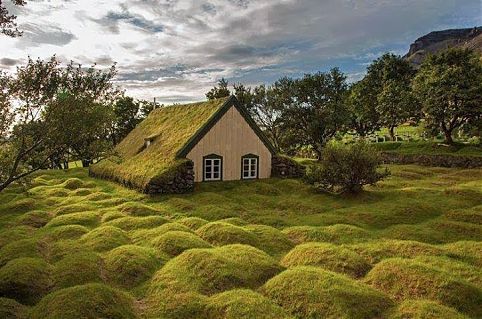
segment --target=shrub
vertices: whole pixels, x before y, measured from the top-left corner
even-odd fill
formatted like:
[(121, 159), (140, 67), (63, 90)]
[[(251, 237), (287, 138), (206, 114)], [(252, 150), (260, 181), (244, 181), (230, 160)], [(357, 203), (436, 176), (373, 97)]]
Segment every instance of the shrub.
[(162, 265), (167, 260), (158, 258), (158, 254), (152, 249), (134, 245), (125, 245), (116, 248), (107, 253), (105, 257), (105, 266), (108, 278), (117, 285), (127, 288), (133, 288), (152, 276), (156, 269)]
[(0, 318), (9, 319), (26, 319), (27, 317), (27, 307), (23, 305), (12, 299), (11, 299), (0, 297)]
[(298, 245), (286, 255), (282, 259), (280, 264), (285, 267), (289, 268), (297, 266), (317, 266), (332, 271), (346, 274), (352, 277), (358, 278), (363, 276), (370, 270), (371, 266), (365, 259), (355, 252), (345, 248), (331, 244), (323, 243), (308, 243), (306, 244)]
[(65, 288), (73, 286), (85, 284), (91, 282), (102, 282), (102, 259), (98, 254), (91, 252), (82, 252), (71, 255), (68, 255), (55, 264), (53, 272), (53, 277), (56, 289)]
[(313, 267), (296, 267), (285, 271), (268, 281), (261, 289), (263, 293), (287, 310), (297, 318), (309, 318), (314, 319), (337, 318), (378, 318), (391, 304), (390, 299), (383, 294), (370, 287), (339, 274)]
[(398, 305), (394, 311), (389, 315), (389, 319), (468, 319), (467, 317), (459, 313), (455, 309), (445, 306), (441, 305), (437, 302), (426, 300), (407, 300)]
[(87, 247), (93, 250), (98, 251), (106, 251), (116, 247), (130, 243), (130, 240), (126, 232), (116, 227), (110, 226), (102, 226), (97, 228), (82, 236), (80, 240)]
[(456, 308), (458, 310), (474, 317), (482, 317), (482, 291), (476, 287), (464, 280), (459, 279), (446, 272), (417, 261), (408, 259), (393, 258), (384, 260), (377, 264), (368, 274), (364, 280), (370, 284), (380, 290), (385, 292), (397, 300), (416, 299), (429, 299), (437, 301), (447, 306)]
[(52, 285), (51, 278), (51, 266), (41, 259), (37, 258), (18, 258), (9, 262), (0, 269), (0, 295), (9, 298), (14, 299), (21, 303), (30, 305), (35, 303), (43, 297), (50, 289)]
[(254, 234), (244, 229), (244, 228), (227, 223), (223, 222), (211, 222), (199, 228), (196, 232), (199, 236), (208, 242), (214, 245), (241, 244), (251, 245), (255, 247), (259, 244), (258, 240)]
[(267, 298), (260, 294), (251, 290), (245, 289), (238, 289), (228, 291), (212, 296), (208, 299), (206, 314), (207, 318), (214, 319), (249, 319), (253, 318), (274, 319), (285, 319), (292, 318), (283, 309)]
[(57, 319), (100, 318), (121, 319), (131, 319), (139, 317), (135, 314), (133, 298), (128, 295), (102, 284), (94, 283), (76, 286), (60, 290), (52, 293), (43, 298), (32, 310), (31, 315), (31, 319), (42, 319), (46, 318)]
[(188, 249), (197, 248), (206, 248), (211, 247), (211, 245), (196, 235), (191, 233), (180, 231), (169, 231), (155, 238), (151, 241), (151, 245), (157, 248), (171, 256), (176, 256)]
[(310, 166), (307, 170), (305, 178), (306, 182), (313, 185), (316, 189), (333, 193), (357, 193), (361, 191), (364, 185), (373, 185), (389, 175), (388, 169), (381, 173), (378, 169), (381, 161), (376, 152), (369, 144), (362, 142), (346, 145), (335, 143), (331, 143), (326, 146), (323, 151), (320, 165), (316, 165)]

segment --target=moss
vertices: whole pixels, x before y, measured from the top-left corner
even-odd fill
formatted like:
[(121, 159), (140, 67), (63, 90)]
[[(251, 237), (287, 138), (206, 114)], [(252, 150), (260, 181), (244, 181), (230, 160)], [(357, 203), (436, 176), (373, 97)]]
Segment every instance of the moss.
[(388, 297), (370, 287), (342, 275), (314, 267), (296, 267), (287, 270), (268, 281), (261, 289), (263, 293), (297, 318), (323, 319), (328, 318), (374, 318), (381, 317), (382, 313), (392, 305)]
[(27, 307), (23, 305), (12, 299), (4, 298), (0, 297), (0, 318), (7, 319), (26, 319), (27, 317)]
[(49, 227), (69, 225), (80, 225), (88, 227), (92, 227), (96, 226), (99, 222), (99, 215), (94, 212), (83, 212), (81, 213), (73, 213), (65, 215), (58, 216), (52, 219), (46, 226)]
[(126, 232), (116, 227), (110, 226), (102, 226), (97, 228), (82, 236), (80, 240), (85, 245), (90, 249), (97, 251), (107, 251), (119, 246), (129, 244), (130, 240)]
[(255, 288), (261, 285), (267, 280), (279, 272), (282, 268), (277, 264), (275, 260), (263, 252), (250, 246), (242, 245), (230, 245), (209, 249), (193, 249), (185, 251), (183, 253), (167, 262), (165, 266), (154, 275), (149, 293), (154, 294), (165, 289), (171, 289), (171, 286), (179, 287), (179, 291), (194, 291), (209, 295), (235, 288)]
[[(113, 220), (120, 218), (127, 217), (124, 213), (117, 211), (109, 211), (105, 213), (104, 213), (101, 218), (102, 223), (106, 223)], [(118, 227), (117, 225), (116, 227)], [(121, 228), (120, 226), (119, 228)]]
[(222, 219), (217, 221), (220, 222), (222, 222), (231, 224), (237, 226), (244, 226), (248, 225), (248, 222), (238, 217), (231, 217), (229, 218)]
[(43, 243), (36, 239), (32, 238), (33, 239), (26, 239), (10, 242), (12, 243), (8, 244), (1, 248), (0, 253), (0, 266), (4, 265), (8, 262), (14, 259), (24, 257), (41, 257), (42, 247)]
[(30, 238), (35, 229), (36, 228), (34, 228), (30, 226), (22, 226), (24, 225), (20, 226), (11, 227), (7, 229), (3, 229), (0, 233), (0, 247), (6, 246), (5, 245), (19, 240), (26, 239)]
[(207, 301), (207, 297), (196, 292), (182, 291), (178, 290), (176, 286), (171, 286), (170, 289), (164, 289), (148, 296), (146, 304), (147, 306), (146, 313), (148, 318), (179, 319), (190, 319), (194, 318), (199, 319), (212, 319), (205, 316), (205, 309)]
[(467, 319), (469, 318), (459, 313), (454, 309), (440, 304), (436, 302), (427, 300), (407, 300), (398, 305), (394, 311), (389, 314), (389, 319)]
[(5, 205), (5, 210), (10, 212), (13, 213), (23, 213), (36, 209), (38, 203), (32, 198), (24, 198), (19, 200), (11, 201), (9, 204)]
[(108, 225), (117, 227), (124, 230), (128, 231), (140, 229), (151, 228), (155, 227), (160, 226), (168, 222), (168, 220), (163, 217), (159, 216), (135, 217), (132, 217), (122, 217), (111, 220), (105, 223), (104, 225)]
[(151, 242), (150, 244), (171, 256), (176, 256), (188, 249), (197, 248), (206, 248), (211, 247), (211, 245), (196, 235), (191, 233), (180, 231), (169, 231), (155, 238)]
[(230, 224), (223, 222), (211, 222), (199, 228), (196, 232), (199, 236), (208, 242), (214, 245), (240, 244), (244, 244), (253, 246), (257, 246), (259, 242), (255, 235), (241, 227)]
[(384, 260), (377, 264), (368, 274), (365, 279), (370, 284), (380, 290), (385, 292), (397, 300), (418, 299), (430, 299), (438, 302), (474, 317), (482, 317), (482, 291), (466, 281), (453, 276), (451, 274), (417, 261), (408, 259), (393, 258)]
[(343, 273), (352, 277), (357, 278), (364, 276), (369, 271), (371, 267), (369, 263), (365, 259), (355, 252), (345, 248), (331, 244), (325, 243), (305, 243), (297, 246), (286, 255), (283, 258), (280, 263), (284, 267), (290, 268), (298, 266), (315, 266), (336, 272)]
[(112, 195), (102, 192), (95, 192), (85, 197), (85, 200), (94, 201), (94, 202), (106, 200), (112, 198)]
[(166, 223), (160, 226), (154, 228), (148, 229), (137, 230), (131, 233), (131, 237), (135, 243), (144, 244), (149, 244), (155, 238), (167, 232), (171, 231), (175, 231), (192, 232), (189, 228), (179, 223), (173, 222), (175, 223)]
[(103, 262), (101, 257), (97, 254), (92, 252), (82, 252), (77, 254), (67, 256), (55, 264), (53, 275), (55, 288), (58, 289), (84, 284), (91, 282), (102, 282), (102, 274), (101, 276)]
[(137, 202), (126, 202), (118, 207), (119, 211), (126, 214), (133, 216), (143, 216), (158, 215), (162, 214), (162, 211), (156, 209), (150, 206)]
[(54, 210), (54, 215), (57, 216), (64, 215), (72, 213), (76, 213), (90, 211), (93, 209), (92, 205), (85, 203), (80, 203), (66, 204), (64, 203), (63, 205)]
[(348, 243), (372, 239), (375, 237), (370, 232), (361, 228), (350, 225), (339, 224), (325, 227), (301, 226), (290, 227), (283, 230), (283, 232), (294, 242), (299, 244), (300, 243), (315, 241), (337, 243)]
[(48, 229), (48, 236), (55, 240), (74, 239), (76, 239), (89, 232), (89, 230), (87, 227), (79, 225), (66, 225), (64, 226), (60, 226)]
[(244, 227), (248, 231), (255, 235), (259, 243), (257, 247), (262, 250), (273, 256), (280, 256), (288, 251), (293, 248), (294, 244), (288, 237), (288, 236), (279, 230), (275, 228), (269, 226), (261, 225), (249, 225)]
[(72, 196), (86, 196), (92, 193), (92, 190), (88, 188), (79, 188), (74, 190), (69, 194)]
[(251, 290), (243, 289), (235, 289), (211, 296), (208, 301), (206, 313), (208, 318), (213, 319), (250, 319), (254, 318), (275, 319), (287, 319), (292, 317), (286, 313), (283, 309), (267, 298), (258, 293)]
[(65, 240), (61, 240), (51, 243), (49, 250), (49, 257), (48, 255), (50, 261), (54, 262), (58, 261), (67, 256), (72, 255), (78, 254), (82, 253), (86, 251), (92, 251), (79, 240), (75, 239), (67, 239)]
[(198, 217), (188, 217), (178, 220), (179, 223), (188, 227), (192, 230), (194, 231), (201, 227), (202, 226), (208, 223), (208, 221)]
[(30, 305), (35, 303), (43, 297), (50, 290), (52, 285), (51, 276), (51, 266), (41, 259), (37, 258), (18, 258), (9, 262), (0, 269), (0, 295), (9, 298), (14, 299), (21, 303)]
[(21, 215), (17, 220), (18, 224), (23, 225), (30, 226), (35, 228), (39, 228), (44, 226), (49, 222), (52, 217), (53, 216), (49, 213), (44, 211), (37, 210), (39, 211), (34, 211)]
[(156, 269), (160, 267), (166, 260), (158, 257), (159, 255), (152, 249), (134, 245), (123, 245), (112, 250), (105, 255), (105, 266), (109, 280), (119, 286), (126, 288), (132, 288), (140, 284), (152, 276)]
[(101, 284), (95, 283), (72, 287), (53, 292), (41, 300), (32, 310), (31, 315), (31, 319), (42, 319), (46, 318), (55, 319), (101, 318), (120, 319), (128, 319), (139, 318), (136, 314), (133, 298), (122, 292)]
[(85, 184), (84, 183), (81, 179), (77, 178), (70, 178), (65, 181), (65, 182), (61, 184), (61, 186), (69, 190), (75, 190), (84, 187)]

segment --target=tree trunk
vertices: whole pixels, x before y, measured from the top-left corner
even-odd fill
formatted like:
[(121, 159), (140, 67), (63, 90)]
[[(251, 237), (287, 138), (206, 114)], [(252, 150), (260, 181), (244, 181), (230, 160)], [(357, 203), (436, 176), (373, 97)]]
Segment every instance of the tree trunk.
[(82, 159), (82, 167), (87, 168), (85, 167), (89, 167), (92, 162), (92, 160), (88, 159)]
[(452, 136), (452, 131), (450, 130), (444, 130), (445, 139), (445, 143), (449, 145), (453, 145), (454, 143)]
[(394, 131), (395, 127), (393, 127), (393, 126), (389, 128), (389, 133), (392, 141), (395, 141), (395, 135)]

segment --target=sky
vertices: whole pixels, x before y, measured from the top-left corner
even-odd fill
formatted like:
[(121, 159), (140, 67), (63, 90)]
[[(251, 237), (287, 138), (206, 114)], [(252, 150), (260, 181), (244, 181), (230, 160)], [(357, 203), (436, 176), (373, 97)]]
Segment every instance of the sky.
[(46, 59), (55, 54), (63, 62), (73, 61), (87, 66), (97, 62), (98, 68), (107, 68), (115, 62), (118, 70), (117, 84), (126, 90), (126, 94), (143, 99), (153, 99), (166, 104), (204, 100), (206, 93), (222, 76), (231, 82), (252, 86), (264, 83), (269, 84), (284, 76), (298, 77), (305, 73), (328, 70), (336, 66), (347, 74), (349, 81), (355, 81), (363, 77), (367, 65), (386, 51), (404, 56), (413, 40), (434, 30), (482, 26), (482, 0), (207, 0), (70, 0), (60, 1), (30, 0), (24, 8), (12, 7), (7, 0), (6, 5), (18, 18), (19, 28), (25, 32), (22, 37), (13, 39), (0, 35), (0, 70), (13, 72), (16, 66), (24, 64), (28, 57)]

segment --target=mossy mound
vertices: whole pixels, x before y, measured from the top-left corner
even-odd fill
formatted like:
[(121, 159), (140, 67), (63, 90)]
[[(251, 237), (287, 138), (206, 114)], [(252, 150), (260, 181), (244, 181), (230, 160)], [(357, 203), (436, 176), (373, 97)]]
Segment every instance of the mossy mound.
[(85, 200), (94, 201), (94, 202), (106, 200), (112, 198), (112, 195), (102, 192), (94, 192), (85, 197)]
[(271, 300), (256, 292), (246, 289), (235, 289), (211, 296), (207, 302), (206, 313), (207, 318), (214, 319), (251, 319), (255, 318), (272, 319), (284, 319), (293, 318)]
[(9, 229), (3, 230), (3, 228), (1, 233), (0, 231), (0, 247), (2, 247), (15, 241), (25, 239), (29, 239), (35, 230), (36, 229), (30, 226), (25, 226), (24, 225), (20, 226), (10, 227)]
[(45, 227), (52, 227), (68, 225), (80, 225), (88, 227), (93, 227), (98, 224), (100, 219), (98, 214), (94, 212), (84, 212), (80, 213), (74, 213), (58, 216), (52, 219)]
[[(104, 223), (120, 218), (127, 217), (127, 215), (118, 211), (108, 211), (104, 213), (103, 214), (101, 218), (102, 223)], [(117, 225), (116, 227), (118, 227)]]
[(39, 228), (45, 226), (50, 220), (53, 216), (49, 213), (44, 211), (39, 210), (37, 211), (33, 211), (22, 215), (18, 218), (17, 219), (17, 223), (21, 225), (32, 226), (30, 227)]
[(155, 238), (167, 232), (171, 231), (175, 231), (192, 232), (189, 228), (179, 223), (173, 222), (175, 223), (166, 223), (158, 227), (153, 228), (149, 229), (145, 229), (137, 230), (131, 233), (132, 240), (136, 243), (145, 244), (149, 244)]
[(222, 222), (231, 224), (237, 226), (244, 226), (248, 225), (248, 222), (238, 217), (229, 217), (231, 218), (226, 218), (219, 220), (218, 221), (218, 222)]
[(150, 206), (137, 202), (126, 202), (118, 207), (119, 211), (126, 214), (133, 216), (142, 216), (159, 215), (164, 213)]
[(443, 215), (443, 217), (451, 220), (456, 221), (471, 223), (481, 225), (482, 223), (482, 214), (480, 213), (482, 210), (482, 205), (478, 205), (480, 206), (471, 207), (470, 209), (464, 209), (454, 210), (447, 213)]
[(24, 199), (13, 200), (4, 207), (6, 211), (10, 212), (11, 213), (24, 213), (33, 210), (35, 210), (37, 206), (37, 202), (32, 198), (22, 198)]
[(211, 222), (199, 228), (196, 232), (199, 236), (208, 242), (214, 245), (243, 244), (250, 245), (256, 247), (259, 243), (259, 242), (255, 235), (241, 227), (233, 225), (228, 223), (222, 222)]
[(249, 225), (244, 227), (248, 231), (255, 235), (259, 243), (257, 248), (261, 249), (271, 255), (276, 256), (282, 255), (294, 247), (294, 243), (288, 238), (288, 236), (281, 231), (275, 228), (270, 226), (260, 225)]
[(446, 253), (443, 248), (433, 245), (415, 241), (401, 240), (383, 240), (379, 241), (356, 244), (347, 245), (348, 248), (355, 251), (367, 259), (371, 264), (375, 264), (384, 259), (393, 257), (412, 258), (419, 256), (438, 255), (443, 255)]
[(469, 319), (466, 316), (461, 314), (454, 309), (440, 304), (436, 302), (427, 300), (406, 300), (397, 306), (395, 310), (390, 313), (389, 319)]
[(52, 286), (51, 275), (51, 266), (41, 259), (37, 258), (18, 258), (9, 262), (0, 269), (0, 296), (14, 299), (23, 304), (31, 305), (35, 303), (48, 293)]
[(55, 240), (74, 239), (80, 238), (83, 235), (89, 232), (89, 230), (87, 227), (79, 225), (67, 225), (63, 226), (60, 226), (48, 229), (48, 236)]
[(290, 268), (298, 266), (315, 266), (336, 272), (343, 273), (355, 278), (363, 277), (371, 268), (370, 264), (361, 256), (355, 252), (339, 246), (327, 243), (305, 243), (297, 246), (286, 255), (283, 258), (280, 263), (284, 267)]
[(135, 230), (139, 229), (152, 228), (160, 226), (168, 222), (168, 220), (163, 217), (159, 216), (155, 216), (137, 217), (127, 216), (129, 217), (122, 217), (111, 220), (105, 223), (104, 225), (109, 225), (114, 226), (127, 231)]
[(377, 264), (368, 274), (365, 279), (365, 281), (380, 290), (385, 292), (397, 300), (418, 299), (430, 299), (438, 302), (474, 317), (482, 317), (482, 290), (464, 280), (457, 278), (448, 273), (420, 262), (409, 259), (393, 258), (384, 260)]
[(27, 318), (27, 307), (23, 305), (12, 299), (0, 297), (0, 318), (7, 319), (23, 319)]
[(81, 188), (89, 188), (84, 186), (88, 186), (88, 185), (78, 178), (70, 178), (61, 184), (59, 185), (62, 187), (69, 190), (75, 190)]
[(102, 282), (102, 268), (103, 262), (101, 257), (97, 254), (93, 252), (82, 252), (72, 255), (68, 255), (55, 264), (52, 277), (54, 280), (55, 288), (58, 289), (80, 285), (92, 282)]
[(64, 204), (54, 210), (54, 215), (57, 216), (65, 215), (73, 213), (80, 213), (94, 210), (95, 208), (91, 205), (93, 204), (81, 203), (75, 203), (73, 204)]
[(105, 267), (108, 279), (118, 285), (127, 288), (131, 288), (140, 284), (152, 276), (152, 275), (166, 260), (158, 257), (155, 250), (149, 248), (133, 245), (123, 245), (112, 250), (105, 255)]
[(179, 223), (188, 227), (192, 230), (194, 231), (203, 226), (207, 224), (208, 222), (207, 220), (197, 217), (188, 217), (186, 218), (185, 218), (178, 220), (178, 224)]
[(90, 249), (97, 251), (107, 251), (119, 246), (129, 244), (130, 242), (130, 238), (126, 232), (116, 227), (110, 226), (102, 226), (97, 228), (82, 236), (80, 240), (84, 245)]
[(327, 242), (340, 244), (345, 243), (349, 243), (369, 240), (374, 239), (374, 236), (368, 231), (352, 225), (338, 224), (324, 227), (306, 226), (297, 226), (284, 229), (283, 232), (294, 242), (298, 244), (308, 242)]
[(68, 239), (64, 240), (61, 240), (51, 243), (48, 253), (49, 261), (56, 262), (67, 256), (72, 255), (78, 254), (82, 253), (86, 251), (90, 251), (90, 249), (83, 244), (80, 240), (76, 239)]
[(458, 242), (452, 243), (444, 245), (443, 247), (448, 254), (456, 258), (461, 259), (472, 264), (482, 267), (482, 242), (472, 241), (460, 241)]
[(152, 240), (151, 245), (164, 252), (171, 256), (176, 256), (186, 250), (196, 248), (206, 248), (211, 247), (211, 245), (196, 235), (192, 233), (181, 231), (169, 231)]
[(205, 316), (205, 310), (207, 301), (207, 297), (198, 293), (189, 291), (181, 291), (172, 285), (171, 289), (167, 289), (156, 291), (156, 293), (148, 296), (146, 304), (147, 306), (146, 313), (148, 318), (177, 319), (190, 319), (194, 318), (199, 319), (212, 319)]
[(33, 239), (25, 239), (11, 242), (0, 249), (0, 266), (2, 266), (14, 259), (24, 257), (41, 257), (42, 247), (42, 242), (36, 239), (32, 238)]
[(172, 287), (178, 287), (179, 291), (194, 291), (209, 295), (235, 288), (255, 288), (261, 285), (268, 279), (275, 275), (282, 270), (275, 260), (265, 253), (253, 247), (245, 245), (229, 245), (216, 248), (206, 249), (194, 249), (188, 250), (167, 262), (165, 266), (157, 272), (152, 281), (150, 292), (153, 294), (164, 289), (172, 289)]
[(92, 192), (92, 190), (88, 188), (80, 188), (73, 190), (70, 194), (70, 196), (86, 196), (91, 194)]
[(365, 318), (379, 318), (392, 304), (388, 297), (368, 286), (353, 280), (343, 275), (335, 273), (314, 267), (296, 267), (283, 272), (270, 280), (260, 289), (263, 293), (297, 318), (310, 318), (314, 319), (323, 318), (348, 318), (352, 319)]
[(135, 311), (133, 298), (128, 295), (102, 284), (94, 283), (76, 286), (60, 290), (52, 293), (43, 298), (32, 310), (31, 315), (31, 319), (43, 319), (47, 318), (56, 319), (100, 318), (121, 319), (129, 319), (138, 318)]

